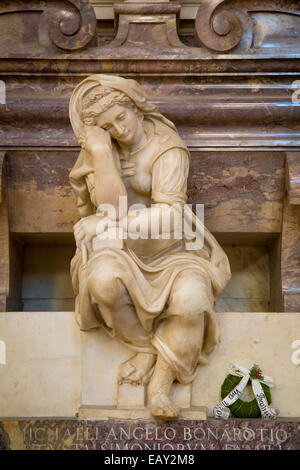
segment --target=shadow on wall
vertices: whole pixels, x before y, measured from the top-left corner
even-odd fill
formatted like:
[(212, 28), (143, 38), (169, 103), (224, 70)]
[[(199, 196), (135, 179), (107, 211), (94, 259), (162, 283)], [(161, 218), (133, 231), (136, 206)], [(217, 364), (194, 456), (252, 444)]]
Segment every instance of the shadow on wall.
[[(70, 245), (56, 246), (49, 246), (45, 245), (37, 246), (27, 245), (24, 250), (24, 257), (22, 287), (22, 302), (24, 311), (74, 311), (74, 297), (69, 270), (70, 260), (74, 253), (74, 246)], [(270, 298), (270, 268), (268, 247), (262, 246), (225, 246), (224, 249), (229, 259), (232, 271), (232, 279), (221, 295), (216, 308), (218, 312), (228, 311), (243, 312), (269, 312)]]

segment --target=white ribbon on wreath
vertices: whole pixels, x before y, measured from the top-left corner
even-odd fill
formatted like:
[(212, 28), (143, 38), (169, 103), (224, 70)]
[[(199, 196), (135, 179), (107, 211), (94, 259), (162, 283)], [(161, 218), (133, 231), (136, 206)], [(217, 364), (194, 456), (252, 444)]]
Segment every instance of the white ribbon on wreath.
[(238, 400), (243, 391), (247, 385), (250, 378), (252, 387), (252, 388), (263, 419), (275, 419), (279, 413), (279, 411), (269, 406), (264, 392), (261, 383), (266, 385), (271, 388), (274, 384), (272, 378), (265, 375), (261, 378), (256, 378), (252, 377), (249, 370), (239, 365), (230, 364), (228, 371), (229, 374), (243, 378), (232, 391), (218, 404), (214, 408), (214, 414), (217, 419), (228, 419), (230, 412), (229, 407)]

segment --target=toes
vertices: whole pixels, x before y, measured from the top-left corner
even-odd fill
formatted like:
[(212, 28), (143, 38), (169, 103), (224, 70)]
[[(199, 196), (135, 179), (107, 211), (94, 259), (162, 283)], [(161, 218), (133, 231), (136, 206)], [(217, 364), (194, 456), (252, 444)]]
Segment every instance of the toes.
[(136, 369), (135, 368), (131, 363), (127, 363), (129, 364), (126, 364), (126, 366), (123, 371), (123, 376), (126, 377), (130, 376), (133, 372), (135, 372)]
[(177, 417), (179, 413), (179, 409), (175, 408), (169, 408), (168, 412), (168, 416), (171, 417), (177, 418), (175, 417)]
[(179, 413), (179, 408), (174, 405), (169, 399), (167, 396), (157, 396), (152, 400), (151, 407), (151, 411), (152, 415), (158, 418), (174, 418), (178, 417)]
[(138, 370), (136, 371), (130, 375), (130, 379), (133, 381), (142, 383), (142, 379), (144, 374), (144, 372), (140, 370)]
[(128, 380), (132, 373), (135, 372), (135, 368), (132, 364), (128, 363), (124, 364), (122, 364), (119, 368), (118, 379), (118, 383), (121, 384), (127, 382), (129, 382), (129, 380)]
[(139, 385), (147, 385), (150, 379), (151, 375), (151, 371), (147, 373), (144, 373), (144, 371), (136, 371), (127, 376), (122, 379), (128, 383)]
[(154, 410), (154, 412), (152, 412), (153, 416), (160, 417), (165, 417), (165, 413), (163, 409), (157, 408), (159, 409)]
[(134, 371), (135, 373), (135, 368), (132, 364), (128, 363), (125, 364), (120, 366), (119, 372), (119, 376), (120, 376), (125, 379), (126, 378), (128, 378)]

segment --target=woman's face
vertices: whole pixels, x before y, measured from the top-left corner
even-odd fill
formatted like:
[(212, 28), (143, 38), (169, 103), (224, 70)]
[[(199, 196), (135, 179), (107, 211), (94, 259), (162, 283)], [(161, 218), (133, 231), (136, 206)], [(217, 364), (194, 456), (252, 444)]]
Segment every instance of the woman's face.
[(111, 137), (121, 143), (121, 144), (130, 146), (134, 144), (137, 138), (143, 130), (142, 123), (135, 111), (129, 107), (119, 105), (115, 104), (96, 118), (97, 125), (105, 130), (110, 133)]

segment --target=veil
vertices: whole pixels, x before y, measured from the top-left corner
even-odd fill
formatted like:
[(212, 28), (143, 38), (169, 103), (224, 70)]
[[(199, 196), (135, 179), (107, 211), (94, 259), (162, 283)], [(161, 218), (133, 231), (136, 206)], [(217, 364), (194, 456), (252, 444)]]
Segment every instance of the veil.
[[(78, 141), (84, 130), (84, 124), (82, 120), (83, 101), (86, 95), (94, 88), (101, 86), (109, 88), (123, 93), (132, 100), (137, 107), (144, 115), (144, 117), (149, 119), (163, 127), (166, 126), (171, 130), (176, 140), (181, 141), (176, 128), (174, 124), (160, 113), (155, 105), (149, 102), (145, 93), (141, 86), (134, 79), (126, 79), (121, 77), (101, 74), (96, 74), (88, 77), (81, 82), (74, 90), (70, 100), (69, 111), (71, 124)], [(94, 213), (95, 209), (92, 204), (89, 196), (89, 192), (85, 180), (85, 176), (94, 171), (93, 164), (89, 153), (82, 149), (76, 162), (69, 175), (69, 180), (77, 198), (77, 204), (81, 217), (85, 217)], [(113, 150), (116, 151), (115, 145), (113, 143)]]
[(157, 120), (166, 125), (177, 133), (177, 130), (174, 124), (160, 113), (155, 105), (149, 102), (143, 89), (134, 79), (126, 79), (121, 77), (101, 74), (95, 74), (83, 80), (75, 89), (71, 97), (69, 109), (70, 119), (74, 133), (78, 140), (83, 132), (83, 123), (81, 118), (83, 105), (83, 100), (87, 93), (97, 86), (103, 86), (122, 92), (133, 101), (139, 110), (143, 112), (144, 116), (150, 118)]

